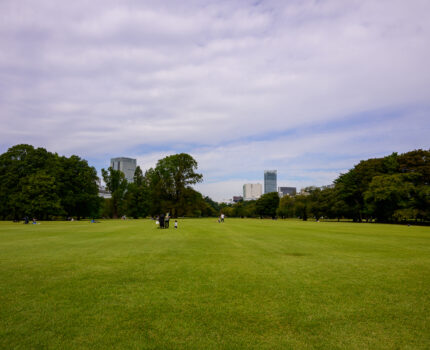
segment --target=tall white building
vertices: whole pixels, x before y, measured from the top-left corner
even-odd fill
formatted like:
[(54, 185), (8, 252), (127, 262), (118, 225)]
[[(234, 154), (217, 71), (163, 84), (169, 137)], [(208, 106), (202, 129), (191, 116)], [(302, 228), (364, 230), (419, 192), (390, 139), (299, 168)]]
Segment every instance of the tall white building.
[(258, 183), (256, 184), (244, 184), (243, 187), (243, 198), (245, 201), (248, 200), (255, 200), (261, 197), (262, 193), (262, 185)]
[(136, 159), (129, 158), (123, 157), (119, 157), (117, 158), (112, 158), (110, 161), (110, 166), (115, 170), (119, 170), (123, 172), (125, 176), (125, 177), (129, 183), (133, 182), (134, 178), (134, 175), (136, 167)]

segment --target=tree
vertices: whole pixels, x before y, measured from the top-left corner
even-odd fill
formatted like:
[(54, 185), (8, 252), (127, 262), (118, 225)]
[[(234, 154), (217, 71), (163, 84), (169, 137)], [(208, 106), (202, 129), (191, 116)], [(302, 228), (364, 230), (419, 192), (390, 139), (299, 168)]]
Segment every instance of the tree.
[(64, 214), (64, 210), (61, 206), (60, 199), (56, 192), (55, 178), (47, 174), (43, 171), (40, 171), (25, 178), (23, 182), (22, 192), (18, 196), (20, 197), (20, 201), (24, 214), (44, 220), (51, 218), (53, 216), (59, 216)]
[(61, 204), (67, 216), (76, 216), (77, 218), (89, 216), (93, 217), (98, 215), (101, 200), (98, 194), (97, 173), (94, 167), (90, 167), (86, 161), (73, 154), (70, 158), (62, 157), (59, 158), (61, 166), (58, 172), (58, 176), (57, 183), (60, 185), (58, 189), (61, 200)]
[(276, 212), (278, 208), (279, 204), (279, 196), (277, 192), (273, 192), (262, 195), (256, 202), (256, 210), (257, 214), (263, 217), (265, 216), (269, 216), (273, 218), (276, 217)]
[(180, 216), (190, 212), (188, 206), (190, 205), (189, 198), (194, 196), (194, 193), (190, 191), (191, 187), (189, 185), (195, 184), (202, 181), (202, 175), (195, 172), (197, 168), (197, 162), (188, 154), (183, 153), (179, 154), (173, 155), (164, 158), (158, 161), (155, 169), (149, 169), (145, 175), (145, 181), (147, 181), (151, 190), (151, 211), (156, 214), (162, 211), (168, 211), (174, 216)]
[(403, 174), (394, 174), (392, 175), (385, 175), (375, 176), (372, 180), (367, 191), (364, 194), (366, 204), (369, 208), (369, 211), (380, 221), (388, 221), (392, 220), (396, 210), (410, 208), (414, 190), (414, 186), (411, 182), (407, 180), (408, 176)]
[(111, 194), (111, 200), (113, 215), (114, 218), (118, 218), (119, 214), (122, 214), (123, 208), (124, 203), (123, 202), (127, 187), (127, 181), (123, 172), (119, 170), (115, 170), (111, 167), (109, 167), (108, 170), (102, 169), (102, 175), (107, 188)]
[(33, 215), (42, 218), (50, 218), (54, 216), (65, 215), (88, 216), (98, 212), (100, 203), (98, 196), (97, 175), (96, 170), (85, 161), (76, 156), (66, 157), (61, 157), (42, 148), (35, 148), (30, 145), (21, 144), (11, 147), (4, 154), (0, 155), (0, 218), (8, 218), (19, 219), (26, 215)]
[(149, 191), (144, 180), (144, 177), (141, 168), (137, 165), (134, 175), (134, 182), (129, 184), (125, 197), (126, 212), (128, 216), (130, 216), (134, 218), (145, 217), (149, 214)]
[(309, 213), (309, 204), (308, 206), (309, 199), (307, 195), (297, 195), (294, 197), (295, 211), (295, 215), (300, 218), (304, 221), (307, 221)]
[(286, 195), (287, 196), (283, 196), (280, 200), (279, 207), (277, 210), (277, 215), (282, 217), (283, 218), (290, 218), (295, 216), (295, 210), (294, 206), (295, 202), (293, 197)]
[(206, 196), (204, 198), (205, 203), (206, 202), (210, 209), (210, 215), (209, 212), (207, 216), (217, 216), (220, 210), (220, 206), (217, 202), (213, 201), (210, 197)]

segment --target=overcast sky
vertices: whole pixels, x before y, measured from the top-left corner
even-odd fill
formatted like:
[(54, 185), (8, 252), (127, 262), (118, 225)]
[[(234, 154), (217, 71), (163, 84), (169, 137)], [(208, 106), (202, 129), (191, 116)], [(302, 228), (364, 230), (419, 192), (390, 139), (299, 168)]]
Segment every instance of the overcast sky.
[(118, 156), (135, 157), (143, 170), (153, 166), (159, 158), (175, 153), (188, 152), (197, 160), (205, 181), (196, 188), (217, 201), (242, 194), (242, 184), (249, 182), (263, 182), (264, 169), (278, 169), (278, 185), (292, 186), (325, 185), (363, 159), (430, 147), (430, 0), (286, 1), (46, 1), (2, 0), (0, 6), (0, 153), (19, 143), (33, 144), (63, 155), (78, 154), (99, 170), (108, 167), (110, 158)]

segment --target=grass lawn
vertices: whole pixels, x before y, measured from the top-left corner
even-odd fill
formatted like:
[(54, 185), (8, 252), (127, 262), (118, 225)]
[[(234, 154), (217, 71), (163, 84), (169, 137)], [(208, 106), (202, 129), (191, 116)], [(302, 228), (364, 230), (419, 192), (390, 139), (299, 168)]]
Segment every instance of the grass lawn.
[(43, 222), (39, 225), (28, 225), (0, 222), (0, 349), (319, 349), (430, 349), (430, 228), (389, 225), (237, 219), (228, 219), (221, 225), (214, 219), (179, 219), (179, 229), (158, 230), (151, 220), (106, 221), (96, 224), (85, 222)]

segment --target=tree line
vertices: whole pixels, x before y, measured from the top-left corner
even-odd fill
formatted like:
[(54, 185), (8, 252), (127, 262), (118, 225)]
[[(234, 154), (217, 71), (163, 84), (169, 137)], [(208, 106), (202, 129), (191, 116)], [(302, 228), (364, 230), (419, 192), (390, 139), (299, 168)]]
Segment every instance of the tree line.
[(204, 197), (190, 186), (202, 181), (203, 176), (197, 172), (197, 162), (188, 154), (182, 153), (165, 157), (157, 162), (156, 166), (147, 170), (144, 174), (139, 166), (135, 167), (134, 182), (128, 184), (123, 173), (110, 167), (106, 170), (102, 168), (102, 175), (107, 188), (113, 197), (104, 201), (102, 211), (102, 216), (115, 218), (124, 215), (136, 218), (140, 217), (153, 216), (168, 212), (172, 217), (187, 216), (193, 217), (208, 216), (216, 216), (219, 212), (219, 206), (208, 197)]
[(190, 155), (183, 153), (166, 157), (158, 161), (157, 165), (143, 173), (140, 167), (136, 168), (133, 183), (128, 183), (122, 172), (111, 168), (102, 169), (102, 176), (112, 197), (107, 199), (99, 197), (99, 180), (96, 169), (88, 165), (87, 161), (75, 155), (68, 157), (49, 152), (43, 148), (36, 148), (30, 145), (21, 144), (9, 148), (7, 152), (0, 155), (0, 219), (21, 220), (25, 217), (33, 217), (43, 220), (73, 218), (94, 218), (105, 217), (116, 218), (124, 215), (135, 218), (169, 212), (174, 216), (216, 216), (219, 212), (219, 205), (193, 189), (191, 185), (202, 181), (202, 175), (196, 172), (197, 163)]
[(266, 194), (256, 201), (242, 202), (227, 206), (222, 209), (226, 215), (236, 217), (280, 217), (287, 218), (294, 217), (306, 220), (310, 217), (317, 219), (322, 217), (332, 219), (351, 219), (357, 222), (363, 221), (396, 222), (409, 220), (422, 221), (430, 221), (430, 150), (415, 150), (402, 154), (394, 153), (385, 157), (365, 160), (356, 165), (346, 173), (339, 176), (334, 182), (334, 186), (322, 188), (312, 187), (305, 188), (302, 193), (295, 196), (286, 196), (279, 199), (275, 193)]
[(159, 160), (155, 167), (144, 172), (137, 166), (133, 183), (128, 183), (123, 173), (110, 167), (102, 170), (102, 177), (111, 195), (109, 199), (99, 197), (99, 179), (95, 168), (88, 165), (87, 161), (75, 155), (66, 157), (29, 145), (22, 144), (11, 147), (0, 156), (0, 219), (18, 220), (26, 216), (42, 219), (98, 217), (116, 218), (124, 215), (135, 218), (153, 216), (168, 212), (173, 216), (218, 216), (221, 212), (231, 217), (264, 217), (299, 218), (305, 220), (309, 218), (350, 219), (357, 221), (397, 222), (404, 220), (430, 221), (430, 150), (416, 150), (402, 154), (394, 153), (386, 157), (364, 160), (336, 179), (333, 186), (328, 188), (309, 187), (296, 196), (286, 196), (280, 199), (276, 192), (265, 194), (255, 201), (240, 202), (233, 205), (219, 204), (193, 189), (192, 185), (202, 181), (202, 174), (197, 173), (197, 162), (189, 155), (184, 153), (172, 155)]
[(86, 161), (77, 156), (66, 157), (50, 152), (43, 148), (35, 148), (30, 145), (21, 144), (9, 148), (7, 152), (0, 155), (0, 219), (6, 219), (19, 220), (26, 216), (45, 220), (60, 217), (74, 217), (78, 218), (98, 215), (101, 200), (98, 194), (97, 173), (94, 167), (90, 167)]

